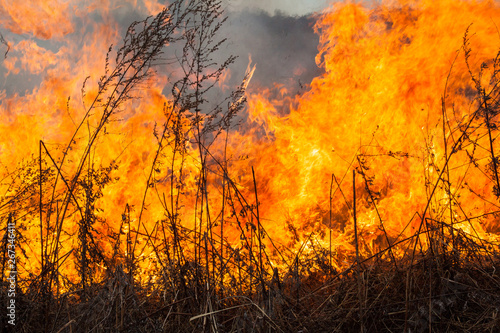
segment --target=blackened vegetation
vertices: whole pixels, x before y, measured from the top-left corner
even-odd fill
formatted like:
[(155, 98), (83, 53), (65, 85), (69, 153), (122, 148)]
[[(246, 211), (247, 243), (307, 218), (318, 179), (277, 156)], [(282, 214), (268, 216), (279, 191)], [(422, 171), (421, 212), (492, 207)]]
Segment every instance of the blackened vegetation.
[[(18, 275), (16, 332), (373, 332), (386, 331), (409, 332), (494, 332), (500, 330), (500, 281), (496, 267), (499, 263), (498, 247), (458, 228), (455, 218), (440, 219), (428, 213), (437, 187), (444, 188), (450, 199), (455, 195), (450, 186), (448, 161), (466, 145), (476, 145), (471, 132), (483, 128), (489, 139), (491, 159), (487, 173), (491, 175), (498, 197), (498, 157), (493, 145), (498, 129), (498, 57), (481, 67), (477, 75), (470, 66), (470, 75), (477, 91), (477, 109), (461, 123), (446, 153), (444, 167), (435, 161), (428, 162), (440, 173), (437, 178), (428, 177), (429, 200), (423, 213), (414, 215), (419, 227), (412, 237), (395, 240), (387, 236), (377, 205), (383, 193), (373, 186), (376, 170), (370, 170), (369, 156), (359, 156), (353, 181), (354, 199), (343, 198), (356, 221), (356, 200), (377, 210), (383, 246), (375, 254), (360, 250), (362, 240), (353, 242), (357, 253), (334, 253), (321, 245), (311, 233), (304, 239), (290, 226), (300, 247), (296, 253), (287, 253), (270, 239), (259, 214), (258, 172), (252, 171), (253, 192), (245, 195), (228, 175), (228, 157), (211, 151), (214, 140), (228, 133), (233, 119), (245, 104), (244, 93), (248, 78), (221, 103), (209, 104), (208, 93), (235, 58), (231, 57), (221, 63), (214, 63), (210, 57), (225, 42), (216, 37), (223, 21), (220, 1), (214, 0), (175, 2), (155, 17), (134, 24), (130, 27), (113, 63), (110, 49), (97, 94), (68, 144), (61, 148), (62, 154), (40, 142), (39, 152), (31, 159), (6, 172), (9, 191), (0, 201), (2, 270), (1, 304), (6, 304), (6, 280), (7, 222), (16, 219)], [(171, 103), (164, 106), (165, 121), (154, 128), (157, 145), (140, 207), (123, 206), (120, 222), (101, 220), (96, 203), (104, 194), (107, 185), (119, 181), (114, 172), (120, 166), (114, 163), (104, 166), (95, 163), (100, 136), (106, 133), (105, 126), (119, 114), (125, 102), (134, 97), (134, 89), (151, 77), (153, 66), (163, 59), (165, 44), (181, 45), (182, 53), (176, 60), (184, 75), (171, 81)], [(182, 224), (181, 213), (188, 143), (197, 147), (199, 166), (196, 197), (196, 226), (191, 231)], [(164, 216), (151, 231), (146, 229), (142, 220), (150, 191), (162, 199)], [(40, 258), (27, 258), (26, 250), (34, 243), (24, 236), (39, 218)], [(228, 220), (234, 221), (241, 232), (242, 247), (236, 249), (225, 241), (224, 226)], [(208, 185), (211, 181), (219, 184), (223, 208), (218, 212), (210, 212)], [(154, 249), (154, 258), (138, 258), (139, 236)], [(482, 87), (480, 76), (489, 65), (494, 67), (490, 87)], [(111, 222), (120, 224), (119, 230), (98, 236), (96, 225), (110, 228)], [(77, 276), (68, 277), (61, 267), (67, 261), (73, 261)], [(69, 251), (61, 252), (63, 238), (75, 240)], [(141, 271), (140, 263), (147, 259), (154, 263), (148, 271)], [(340, 272), (332, 265), (335, 256), (346, 268)], [(157, 184), (168, 180), (169, 192), (164, 194)], [(41, 271), (29, 270), (32, 260), (40, 263)], [(464, 45), (466, 60), (471, 52), (466, 34)], [(470, 151), (471, 167), (480, 168)], [(76, 228), (66, 226), (69, 219), (77, 222)], [(2, 315), (2, 328), (8, 327), (6, 316)], [(443, 116), (443, 132), (450, 125)], [(88, 138), (83, 146), (76, 143), (83, 137)], [(109, 242), (111, 250), (106, 251), (102, 242)], [(393, 158), (405, 153), (386, 153)], [(332, 185), (339, 182), (332, 174)], [(429, 245), (422, 246), (424, 237)]]

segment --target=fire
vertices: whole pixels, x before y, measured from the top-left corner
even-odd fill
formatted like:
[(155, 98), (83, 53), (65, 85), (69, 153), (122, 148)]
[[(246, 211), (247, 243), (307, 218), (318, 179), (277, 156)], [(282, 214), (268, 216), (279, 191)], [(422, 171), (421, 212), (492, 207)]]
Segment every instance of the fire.
[[(71, 9), (65, 1), (26, 1), (23, 6), (7, 1), (2, 1), (0, 11), (2, 17), (1, 22), (2, 26), (17, 34), (28, 33), (42, 39), (61, 38), (69, 33), (73, 32), (73, 25), (67, 17), (67, 12)], [(36, 20), (26, 18), (37, 18)]]
[[(38, 3), (20, 7), (3, 3), (2, 26), (13, 34), (29, 34), (29, 39), (9, 42), (11, 48), (3, 64), (5, 76), (21, 85), (27, 77), (25, 92), (7, 88), (1, 95), (0, 145), (2, 190), (1, 215), (15, 217), (25, 244), (20, 274), (41, 274), (41, 268), (56, 264), (70, 282), (81, 280), (83, 264), (92, 265), (96, 280), (112, 265), (133, 263), (146, 280), (173, 258), (204, 263), (209, 253), (219, 260), (235, 263), (242, 256), (254, 257), (258, 269), (288, 268), (297, 254), (327, 249), (329, 263), (336, 269), (346, 268), (353, 262), (357, 246), (364, 258), (392, 248), (381, 256), (391, 261), (402, 257), (416, 245), (416, 233), (422, 248), (450, 232), (451, 226), (485, 242), (498, 241), (498, 165), (497, 120), (498, 48), (496, 23), (500, 20), (500, 6), (492, 1), (421, 1), (387, 1), (368, 7), (352, 3), (338, 3), (319, 15), (315, 28), (321, 39), (316, 62), (324, 71), (302, 95), (292, 96), (284, 86), (256, 89), (248, 86), (245, 122), (237, 128), (206, 114), (203, 108), (180, 109), (175, 99), (177, 88), (170, 85), (183, 74), (173, 62), (159, 63), (155, 74), (143, 80), (103, 123), (107, 108), (99, 103), (113, 96), (112, 90), (100, 90), (119, 62), (120, 29), (111, 11), (90, 4), (86, 15), (78, 8), (75, 17), (88, 23), (90, 13), (103, 18), (81, 29), (65, 14), (73, 4)], [(227, 104), (227, 115), (240, 106), (244, 96), (237, 96)], [(160, 11), (156, 3), (149, 1), (142, 7), (146, 14)], [(59, 42), (58, 48), (46, 47), (35, 39)], [(226, 72), (207, 79), (207, 84), (228, 76)], [(255, 68), (249, 67), (245, 86)], [(355, 223), (359, 240), (355, 242)], [(111, 44), (117, 45), (106, 55)], [(38, 17), (36, 22), (25, 17)]]
[[(482, 119), (477, 119), (474, 138), (459, 147), (456, 143), (463, 128), (478, 106), (467, 66), (467, 61), (476, 77), (480, 69), (478, 65), (496, 54), (497, 45), (488, 41), (497, 31), (492, 21), (473, 19), (487, 15), (498, 16), (499, 8), (492, 2), (421, 2), (380, 5), (370, 10), (354, 4), (339, 4), (324, 14), (315, 27), (320, 34), (320, 51), (316, 60), (326, 73), (312, 82), (310, 91), (296, 98), (295, 107), (285, 116), (279, 115), (274, 107), (279, 102), (266, 99), (265, 94), (253, 94), (250, 99), (250, 114), (253, 121), (265, 127), (266, 133), (272, 137), (271, 144), (258, 142), (260, 154), (251, 163), (270, 177), (264, 180), (267, 201), (273, 203), (263, 215), (277, 222), (286, 214), (292, 217), (292, 224), (306, 232), (324, 233), (332, 223), (337, 244), (342, 248), (353, 233), (353, 220), (348, 213), (352, 199), (352, 178), (348, 177), (351, 170), (357, 169), (357, 185), (361, 205), (358, 212), (359, 228), (367, 251), (383, 249), (392, 243), (414, 234), (423, 217), (411, 219), (416, 214), (427, 213), (430, 220), (453, 222), (485, 239), (496, 239), (489, 231), (498, 221), (491, 213), (498, 211), (493, 188), (493, 176), (488, 164), (488, 148), (477, 151), (478, 146), (486, 145), (485, 128), (479, 129)], [(466, 63), (461, 49), (466, 29), (474, 32), (468, 41), (472, 50)], [(332, 205), (334, 220), (328, 221), (330, 185), (337, 189)], [(482, 84), (488, 90), (491, 72), (486, 71)], [(489, 199), (478, 206), (478, 198)], [(339, 180), (332, 183), (332, 175)], [(471, 159), (478, 165), (471, 166)]]

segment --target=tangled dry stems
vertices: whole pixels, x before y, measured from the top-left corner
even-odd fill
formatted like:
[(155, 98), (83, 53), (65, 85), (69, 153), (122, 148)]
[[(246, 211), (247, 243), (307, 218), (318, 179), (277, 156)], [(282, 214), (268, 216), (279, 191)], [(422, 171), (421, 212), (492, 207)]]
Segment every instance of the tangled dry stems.
[[(56, 226), (42, 227), (41, 236), (47, 236), (42, 245), (42, 270), (38, 276), (29, 276), (19, 282), (17, 332), (351, 332), (495, 332), (499, 330), (500, 280), (495, 269), (500, 262), (498, 248), (465, 234), (451, 223), (431, 221), (423, 214), (418, 233), (396, 245), (382, 229), (387, 247), (368, 258), (358, 253), (348, 259), (351, 266), (339, 273), (328, 261), (329, 251), (320, 247), (312, 251), (292, 254), (293, 264), (287, 268), (272, 267), (261, 241), (267, 234), (260, 222), (258, 206), (250, 204), (227, 176), (227, 161), (218, 161), (209, 150), (211, 139), (229, 128), (231, 120), (243, 106), (245, 83), (226, 100), (230, 106), (224, 111), (218, 106), (203, 115), (200, 109), (206, 98), (202, 83), (216, 81), (234, 58), (230, 58), (207, 75), (203, 74), (210, 56), (223, 42), (215, 42), (215, 33), (220, 27), (219, 1), (205, 0), (206, 10), (201, 10), (196, 1), (188, 1), (187, 12), (183, 12), (182, 0), (174, 3), (174, 17), (163, 11), (156, 19), (143, 21), (144, 30), (138, 33), (131, 27), (117, 55), (115, 70), (107, 61), (104, 75), (100, 80), (98, 97), (89, 108), (81, 124), (92, 114), (100, 110), (101, 117), (87, 145), (83, 149), (71, 179), (62, 177), (66, 155), (74, 145), (72, 138), (62, 158), (56, 162), (45, 145), (40, 142), (40, 159), (19, 169), (19, 177), (25, 182), (3, 208), (9, 218), (20, 213), (35, 216), (39, 213), (47, 220), (53, 215), (53, 206), (59, 205), (63, 214), (54, 218)], [(117, 235), (114, 253), (106, 257), (96, 244), (93, 225), (98, 219), (94, 204), (102, 194), (102, 188), (111, 181), (109, 175), (114, 166), (97, 168), (89, 156), (105, 125), (131, 96), (134, 87), (150, 75), (149, 69), (159, 59), (164, 43), (185, 41), (180, 64), (187, 75), (172, 85), (172, 105), (165, 107), (165, 125), (153, 131), (159, 145), (149, 173), (138, 221), (139, 229), (148, 189), (156, 189), (158, 171), (163, 165), (160, 159), (168, 148), (174, 156), (171, 160), (171, 205), (165, 208), (167, 217), (160, 227), (172, 236), (154, 251), (157, 259), (165, 260), (148, 277), (138, 270), (137, 260), (134, 256), (138, 233), (123, 240)], [(244, 211), (253, 217), (250, 231), (245, 233), (241, 225), (242, 243), (246, 242), (246, 253), (240, 253), (223, 244), (216, 244), (209, 215), (203, 208), (208, 206), (208, 166), (209, 162), (223, 174), (223, 191), (228, 191), (226, 205), (233, 212)], [(178, 219), (182, 168), (186, 154), (184, 121), (186, 110), (193, 110), (190, 134), (199, 151), (200, 169), (197, 197), (201, 219), (189, 240)], [(446, 163), (434, 188), (443, 183), (448, 162), (463, 142), (471, 139), (466, 135), (474, 119), (483, 118), (489, 137), (491, 160), (489, 167), (498, 188), (498, 160), (492, 145), (498, 106), (490, 96), (497, 96), (497, 86), (487, 94), (471, 70), (470, 74), (476, 85), (479, 107), (467, 125), (461, 125), (461, 135), (445, 157)], [(60, 254), (60, 236), (64, 231), (65, 214), (71, 211), (82, 216), (77, 234), (79, 242), (74, 255), (80, 280), (76, 283), (66, 280), (58, 269), (69, 254)], [(203, 47), (198, 43), (196, 26), (182, 36), (171, 35), (178, 28), (192, 26), (185, 21), (199, 14), (212, 29)], [(360, 155), (358, 173), (364, 181), (367, 202), (376, 209), (376, 193), (370, 189), (370, 180)], [(93, 270), (97, 265), (106, 266), (106, 276), (96, 279)], [(7, 303), (7, 283), (2, 279), (0, 303)], [(131, 227), (130, 209), (127, 204), (121, 222)], [(418, 237), (425, 234), (430, 243), (428, 248), (419, 247)], [(252, 171), (255, 201), (259, 203), (255, 175)], [(20, 228), (18, 243), (29, 244)], [(126, 242), (126, 257), (119, 250), (121, 241)], [(186, 256), (188, 246), (194, 245), (194, 256)], [(67, 287), (67, 292), (58, 293), (59, 282)], [(392, 250), (406, 248), (397, 259)], [(464, 46), (466, 57), (470, 54), (466, 35)], [(31, 201), (37, 194), (40, 201), (39, 206)], [(449, 186), (445, 190), (451, 198), (452, 194)], [(2, 317), (2, 327), (6, 327), (6, 318)], [(47, 158), (42, 160), (42, 147)], [(42, 202), (42, 197), (49, 198), (49, 202)], [(204, 48), (209, 54), (200, 53)]]

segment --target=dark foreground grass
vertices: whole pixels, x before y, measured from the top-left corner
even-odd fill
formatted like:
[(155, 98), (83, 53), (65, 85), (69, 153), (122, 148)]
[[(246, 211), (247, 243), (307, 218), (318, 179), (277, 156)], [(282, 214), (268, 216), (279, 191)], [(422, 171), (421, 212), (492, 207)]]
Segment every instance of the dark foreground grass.
[[(292, 270), (266, 279), (263, 292), (260, 279), (256, 279), (254, 292), (242, 290), (241, 286), (229, 284), (222, 289), (210, 285), (209, 280), (198, 268), (198, 277), (190, 264), (163, 272), (163, 277), (151, 285), (138, 285), (119, 265), (103, 282), (94, 284), (87, 289), (85, 297), (77, 290), (56, 296), (41, 293), (39, 287), (17, 292), (17, 305), (16, 332), (251, 332), (498, 332), (500, 328), (498, 314), (500, 307), (500, 280), (495, 268), (499, 263), (497, 253), (489, 253), (485, 256), (474, 256), (452, 252), (437, 254), (427, 250), (412, 261), (401, 260), (397, 270), (393, 263), (375, 258), (361, 262), (359, 268), (353, 266), (342, 272), (327, 272), (320, 270), (298, 275)], [(3, 285), (0, 304), (7, 304), (7, 286)], [(6, 316), (2, 316), (2, 328), (9, 327)], [(237, 279), (228, 272), (229, 279)]]

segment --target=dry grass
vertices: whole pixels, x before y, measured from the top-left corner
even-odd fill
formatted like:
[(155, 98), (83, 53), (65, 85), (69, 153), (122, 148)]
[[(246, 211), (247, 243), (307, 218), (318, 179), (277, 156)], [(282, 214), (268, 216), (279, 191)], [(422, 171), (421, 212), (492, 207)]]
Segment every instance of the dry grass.
[[(500, 332), (500, 281), (495, 268), (500, 263), (498, 245), (488, 244), (463, 232), (451, 222), (431, 220), (426, 214), (438, 186), (445, 187), (449, 197), (454, 196), (445, 180), (449, 161), (467, 139), (474, 121), (481, 118), (489, 136), (491, 161), (489, 170), (499, 188), (498, 161), (493, 146), (499, 103), (495, 103), (499, 88), (495, 85), (489, 96), (470, 72), (478, 92), (478, 107), (467, 124), (461, 124), (459, 138), (450, 146), (438, 179), (431, 180), (433, 188), (416, 234), (395, 244), (381, 224), (381, 232), (388, 247), (367, 258), (359, 250), (357, 228), (354, 229), (356, 254), (346, 258), (348, 268), (339, 272), (331, 265), (332, 253), (316, 244), (313, 251), (288, 254), (289, 265), (272, 265), (268, 251), (262, 244), (263, 239), (273, 244), (261, 222), (258, 202), (257, 181), (252, 168), (253, 192), (247, 199), (228, 176), (227, 160), (215, 158), (208, 148), (213, 137), (229, 129), (231, 120), (243, 107), (246, 81), (224, 101), (230, 106), (224, 110), (218, 106), (204, 114), (199, 110), (205, 101), (201, 83), (216, 82), (234, 58), (230, 58), (207, 75), (210, 54), (204, 54), (199, 50), (216, 50), (221, 44), (214, 38), (221, 23), (220, 1), (187, 1), (192, 7), (182, 7), (183, 1), (176, 1), (170, 9), (179, 13), (172, 16), (166, 10), (157, 17), (134, 26), (144, 26), (144, 31), (129, 30), (117, 57), (117, 67), (112, 70), (107, 62), (96, 102), (86, 112), (102, 116), (85, 147), (76, 150), (77, 162), (71, 174), (63, 176), (66, 154), (73, 149), (73, 138), (66, 147), (62, 159), (53, 159), (47, 147), (41, 141), (39, 157), (19, 168), (12, 186), (16, 195), (1, 203), (0, 217), (10, 220), (15, 216), (33, 220), (40, 215), (41, 254), (41, 272), (23, 275), (18, 282), (16, 332), (298, 332)], [(140, 272), (139, 258), (134, 257), (139, 232), (108, 238), (115, 246), (115, 253), (105, 254), (97, 244), (94, 223), (99, 220), (94, 205), (111, 179), (110, 174), (116, 166), (96, 167), (90, 155), (103, 129), (124, 102), (131, 98), (130, 91), (150, 76), (149, 68), (160, 59), (162, 45), (182, 40), (184, 53), (179, 62), (187, 76), (172, 84), (172, 105), (165, 107), (165, 127), (154, 130), (158, 145), (142, 198), (136, 230), (140, 230), (142, 213), (145, 208), (148, 191), (156, 191), (157, 170), (165, 151), (171, 152), (169, 205), (165, 202), (165, 218), (154, 226), (168, 235), (154, 242), (147, 231), (141, 235), (152, 245), (156, 265), (148, 272)], [(187, 155), (186, 134), (196, 147), (200, 163), (196, 196), (198, 223), (193, 230), (185, 230), (179, 218), (183, 165)], [(241, 231), (242, 251), (220, 243), (224, 238), (221, 222), (219, 237), (214, 236), (215, 225), (208, 211), (209, 172), (221, 174), (223, 208), (220, 213), (232, 212)], [(60, 253), (62, 235), (66, 232), (64, 223), (70, 214), (81, 216), (75, 236), (79, 244), (68, 253)], [(376, 195), (371, 189), (362, 158), (358, 158), (358, 178), (363, 180), (366, 200), (378, 214)], [(59, 267), (66, 260), (74, 260), (78, 278), (69, 281)], [(17, 241), (20, 253), (30, 242), (19, 227)], [(2, 274), (0, 303), (6, 305), (8, 284)], [(130, 206), (124, 208), (121, 223), (131, 230)], [(196, 28), (204, 26), (209, 37), (198, 44)], [(190, 127), (188, 132), (183, 127), (187, 121), (186, 110), (192, 110)], [(428, 247), (420, 245), (420, 236), (432, 241)], [(349, 206), (356, 227), (356, 204)], [(97, 267), (104, 267), (104, 276), (96, 277)], [(8, 328), (7, 318), (2, 315), (2, 329)], [(179, 36), (168, 35), (177, 30), (185, 32)], [(6, 258), (6, 237), (1, 251)], [(243, 211), (249, 219), (239, 221)], [(464, 48), (470, 54), (465, 37)], [(201, 10), (197, 3), (202, 3), (206, 10)], [(353, 186), (355, 204), (357, 188)], [(53, 224), (45, 226), (50, 217)], [(151, 34), (164, 38), (150, 38)]]
[[(80, 289), (57, 296), (40, 294), (35, 288), (18, 294), (18, 318), (16, 332), (276, 332), (467, 332), (497, 332), (500, 328), (498, 313), (500, 306), (500, 279), (494, 270), (499, 261), (495, 252), (489, 254), (493, 259), (479, 262), (467, 256), (450, 253), (433, 254), (429, 251), (418, 255), (410, 266), (411, 257), (401, 261), (397, 270), (392, 263), (373, 258), (361, 262), (359, 273), (355, 266), (338, 273), (321, 271), (295, 276), (292, 271), (265, 280), (266, 292), (260, 290), (250, 293), (239, 288), (209, 289), (192, 274), (192, 278), (181, 277), (181, 269), (165, 271), (163, 281), (147, 286), (137, 284), (119, 267), (100, 283), (89, 286), (85, 299), (81, 298)], [(172, 288), (167, 281), (184, 280), (184, 287)], [(1, 302), (5, 303), (8, 297), (3, 287)]]

